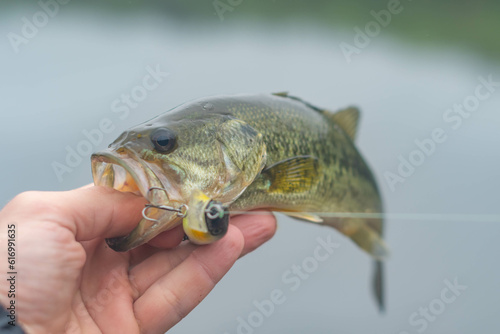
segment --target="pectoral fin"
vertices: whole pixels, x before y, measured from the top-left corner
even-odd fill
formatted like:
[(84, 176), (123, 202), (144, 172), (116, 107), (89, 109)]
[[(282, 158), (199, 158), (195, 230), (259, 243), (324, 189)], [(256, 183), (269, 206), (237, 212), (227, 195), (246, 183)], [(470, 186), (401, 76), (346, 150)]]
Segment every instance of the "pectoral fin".
[(302, 192), (309, 191), (312, 185), (316, 184), (319, 179), (319, 163), (317, 158), (310, 156), (298, 156), (277, 163), (265, 169), (261, 174), (269, 181), (269, 192), (289, 193), (294, 192)]

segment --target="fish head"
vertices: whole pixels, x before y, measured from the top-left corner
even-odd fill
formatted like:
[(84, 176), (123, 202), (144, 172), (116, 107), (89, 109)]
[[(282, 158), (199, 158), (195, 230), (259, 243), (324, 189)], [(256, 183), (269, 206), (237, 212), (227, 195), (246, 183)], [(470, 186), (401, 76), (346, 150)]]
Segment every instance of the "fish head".
[[(124, 132), (105, 150), (92, 155), (92, 172), (95, 185), (110, 187), (120, 191), (137, 193), (146, 198), (150, 203), (179, 209), (184, 207), (189, 209), (189, 205), (196, 193), (201, 192), (209, 198), (227, 205), (236, 199), (254, 179), (265, 165), (265, 146), (262, 135), (246, 124), (227, 114), (200, 110), (196, 106), (182, 107), (174, 112), (167, 113)], [(151, 207), (147, 210), (147, 215), (129, 235), (106, 240), (108, 245), (116, 251), (127, 251), (149, 241), (157, 235), (182, 223), (182, 215), (177, 212)], [(193, 214), (189, 221), (193, 222), (200, 214)], [(201, 238), (198, 243), (203, 243)]]

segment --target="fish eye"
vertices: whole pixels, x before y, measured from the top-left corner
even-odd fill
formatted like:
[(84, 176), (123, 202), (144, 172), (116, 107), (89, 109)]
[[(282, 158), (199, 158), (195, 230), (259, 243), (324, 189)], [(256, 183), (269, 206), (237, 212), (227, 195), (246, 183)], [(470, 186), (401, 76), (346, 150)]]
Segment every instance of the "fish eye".
[(210, 234), (214, 236), (225, 235), (228, 229), (229, 217), (229, 213), (225, 207), (221, 203), (217, 201), (211, 200), (208, 204), (205, 213), (205, 219), (208, 230)]
[(157, 151), (163, 153), (168, 153), (174, 150), (176, 146), (176, 138), (175, 134), (171, 130), (164, 128), (160, 128), (152, 133), (151, 138), (152, 143)]

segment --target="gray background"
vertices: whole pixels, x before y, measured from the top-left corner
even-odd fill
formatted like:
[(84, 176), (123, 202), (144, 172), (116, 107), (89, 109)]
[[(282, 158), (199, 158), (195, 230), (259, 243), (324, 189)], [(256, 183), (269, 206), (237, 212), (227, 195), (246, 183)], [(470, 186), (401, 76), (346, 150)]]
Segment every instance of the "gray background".
[[(387, 265), (388, 310), (384, 316), (378, 313), (370, 292), (371, 260), (336, 231), (279, 216), (279, 229), (274, 239), (252, 254), (240, 260), (204, 302), (169, 333), (237, 333), (238, 317), (247, 318), (255, 309), (253, 302), (268, 298), (273, 289), (281, 289), (287, 298), (253, 333), (419, 333), (408, 321), (411, 314), (440, 296), (446, 280), (457, 280), (468, 288), (428, 325), (426, 333), (497, 333), (500, 272), (497, 267), (499, 251), (500, 220), (486, 222), (470, 215), (498, 214), (499, 162), (498, 156), (500, 91), (484, 102), (459, 129), (453, 130), (442, 119), (444, 111), (474, 93), (480, 75), (500, 80), (497, 62), (460, 46), (424, 46), (393, 37), (389, 25), (349, 65), (338, 48), (341, 42), (353, 43), (353, 25), (366, 23), (362, 20), (342, 29), (332, 29), (311, 22), (232, 20), (245, 10), (243, 4), (227, 14), (222, 23), (211, 9), (203, 21), (187, 20), (140, 11), (117, 15), (78, 7), (70, 2), (26, 45), (21, 45), (19, 54), (14, 52), (6, 36), (10, 32), (20, 33), (23, 16), (31, 17), (40, 8), (35, 5), (7, 8), (0, 12), (1, 174), (0, 205), (4, 205), (17, 193), (28, 190), (60, 190), (71, 189), (91, 182), (89, 156), (59, 183), (51, 165), (55, 161), (64, 163), (67, 145), (74, 148), (83, 139), (82, 130), (95, 128), (103, 118), (111, 119), (116, 128), (93, 151), (102, 149), (125, 129), (191, 99), (218, 94), (288, 91), (319, 106), (334, 109), (356, 104), (363, 112), (357, 142), (379, 181), (387, 213), (450, 214), (461, 215), (461, 219), (429, 220), (387, 219), (387, 240), (392, 253)], [(414, 174), (392, 192), (384, 180), (384, 172), (397, 170), (399, 154), (406, 156), (416, 148), (413, 140), (427, 138), (436, 126), (445, 129), (448, 137)], [(111, 109), (111, 102), (141, 83), (147, 66), (158, 66), (171, 75), (122, 121)], [(319, 236), (325, 238), (329, 235), (341, 246), (294, 292), (282, 280), (283, 273), (313, 254)]]

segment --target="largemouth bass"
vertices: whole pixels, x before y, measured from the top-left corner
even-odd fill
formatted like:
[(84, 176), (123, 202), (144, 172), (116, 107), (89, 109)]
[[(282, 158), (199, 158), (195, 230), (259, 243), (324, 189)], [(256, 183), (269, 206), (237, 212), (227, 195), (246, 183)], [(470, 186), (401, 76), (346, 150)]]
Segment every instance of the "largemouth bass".
[[(200, 244), (209, 243), (222, 238), (227, 229), (228, 215), (223, 211), (243, 211), (259, 209), (278, 211), (302, 220), (332, 226), (351, 239), (377, 261), (374, 285), (379, 306), (383, 306), (381, 261), (387, 254), (387, 249), (382, 239), (383, 219), (339, 218), (331, 213), (382, 213), (382, 204), (376, 182), (368, 166), (354, 144), (359, 114), (357, 109), (349, 108), (334, 113), (317, 107), (285, 93), (272, 94), (224, 96), (201, 99), (181, 105), (153, 119), (128, 130), (118, 137), (106, 151), (95, 153), (92, 157), (93, 183), (140, 194), (154, 204), (148, 209), (148, 214), (129, 235), (106, 240), (112, 249), (119, 251), (126, 251), (147, 242), (160, 233), (183, 223), (184, 229), (190, 240)], [(159, 205), (173, 210), (163, 210)]]

